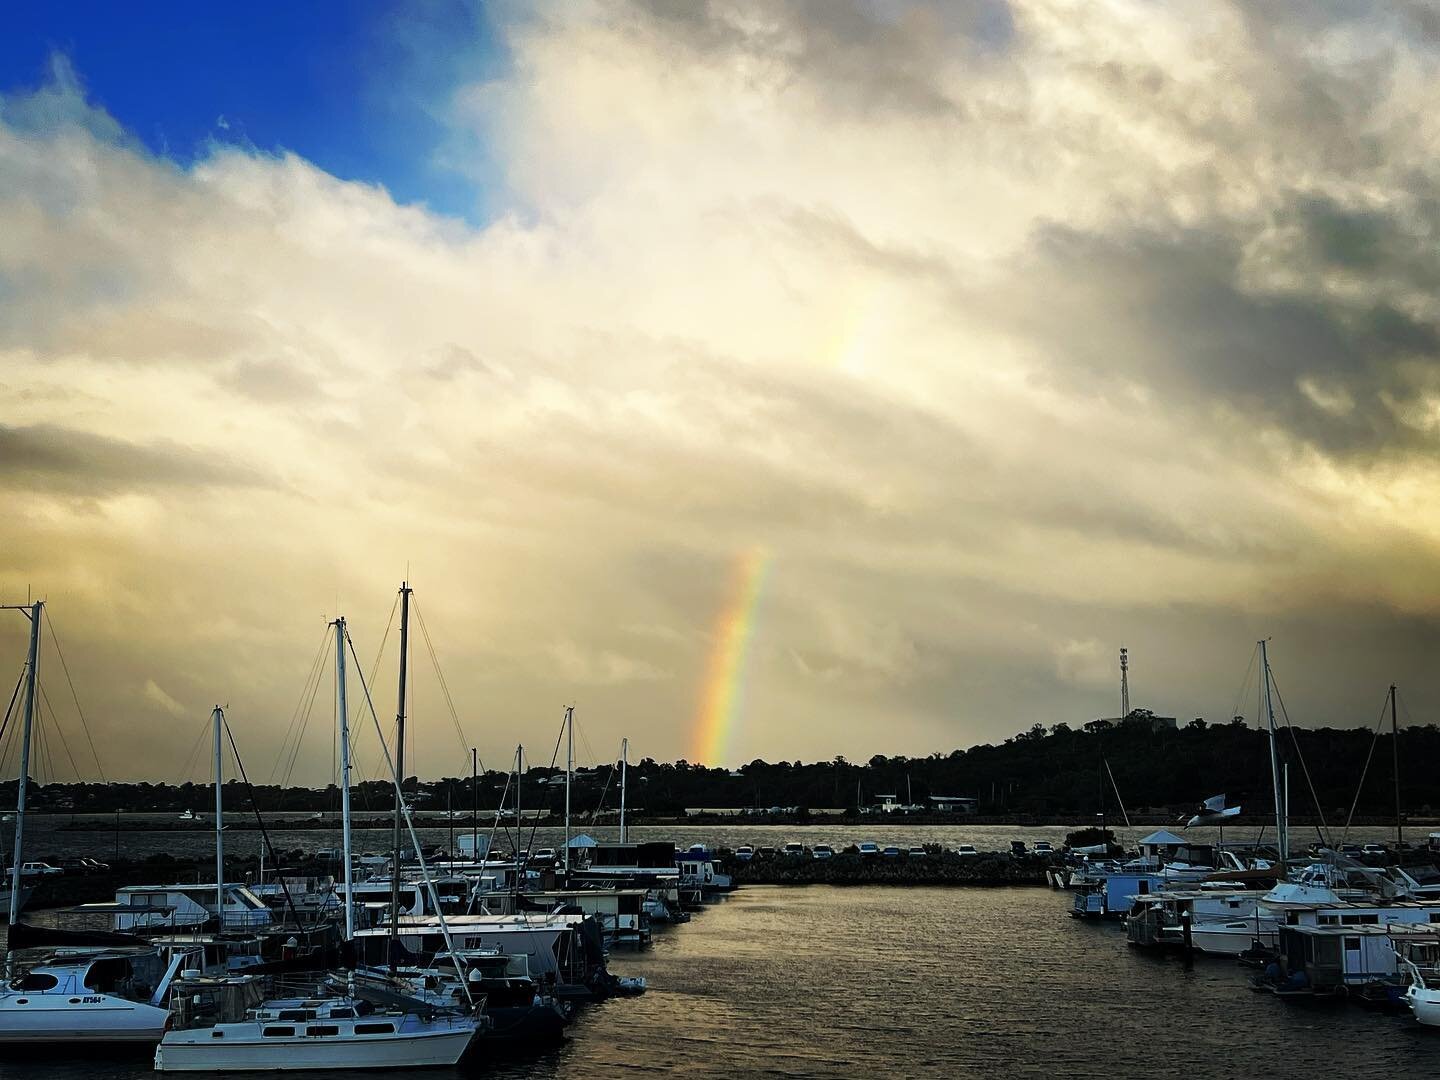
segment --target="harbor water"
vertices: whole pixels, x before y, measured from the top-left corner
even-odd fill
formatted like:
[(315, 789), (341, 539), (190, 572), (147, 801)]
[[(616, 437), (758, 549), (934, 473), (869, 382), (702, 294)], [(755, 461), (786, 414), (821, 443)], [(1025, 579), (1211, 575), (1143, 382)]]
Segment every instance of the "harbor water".
[[(648, 951), (615, 951), (612, 970), (646, 977), (650, 990), (639, 998), (614, 1000), (584, 1009), (563, 1046), (542, 1053), (482, 1060), (472, 1068), (477, 1075), (520, 1078), (605, 1077), (637, 1072), (720, 1076), (824, 1077), (867, 1076), (1236, 1077), (1327, 1074), (1430, 1078), (1440, 1073), (1440, 1031), (1420, 1029), (1407, 1015), (1376, 1015), (1350, 1005), (1298, 1007), (1249, 990), (1244, 970), (1225, 960), (1163, 958), (1129, 948), (1119, 927), (1078, 922), (1066, 917), (1071, 896), (1042, 889), (815, 887), (747, 887), (705, 909), (691, 923), (663, 930)], [(49, 1052), (39, 1061), (0, 1060), (2, 1080), (127, 1079), (151, 1075), (147, 1058), (67, 1060)]]

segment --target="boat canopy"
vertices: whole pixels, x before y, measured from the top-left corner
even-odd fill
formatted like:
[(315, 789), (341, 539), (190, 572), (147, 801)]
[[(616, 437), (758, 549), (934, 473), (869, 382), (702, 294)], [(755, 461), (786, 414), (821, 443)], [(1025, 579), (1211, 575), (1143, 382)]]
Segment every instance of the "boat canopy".
[(598, 846), (598, 842), (592, 837), (586, 834), (579, 834), (571, 839), (567, 846), (572, 849), (581, 848), (593, 848)]

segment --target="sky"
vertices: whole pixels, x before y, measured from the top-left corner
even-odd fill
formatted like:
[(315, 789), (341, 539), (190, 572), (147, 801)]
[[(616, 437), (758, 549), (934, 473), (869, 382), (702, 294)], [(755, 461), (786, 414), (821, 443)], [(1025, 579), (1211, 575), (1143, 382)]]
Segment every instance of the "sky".
[[(1440, 229), (1440, 23), (1425, 5), (1000, 1), (613, 3), (31, 6), (0, 42), (0, 601), (44, 597), (106, 775), (171, 781), (191, 771), (211, 705), (225, 703), (252, 774), (323, 784), (333, 773), (333, 692), (308, 680), (334, 615), (346, 615), (383, 724), (395, 713), (395, 590), (414, 584), (412, 759), (421, 775), (464, 774), (470, 744), (497, 766), (523, 741), (536, 764), (549, 761), (564, 706), (575, 704), (584, 754), (714, 763), (934, 753), (1118, 711), (1118, 648), (1130, 648), (1132, 702), (1183, 719), (1256, 715), (1245, 671), (1262, 636), (1295, 723), (1373, 724), (1390, 681), (1401, 684), (1402, 722), (1430, 723), (1438, 698), (1440, 387), (1435, 233)], [(79, 722), (61, 671), (41, 661), (59, 727)], [(21, 671), (25, 623), (0, 618), (0, 660)]]

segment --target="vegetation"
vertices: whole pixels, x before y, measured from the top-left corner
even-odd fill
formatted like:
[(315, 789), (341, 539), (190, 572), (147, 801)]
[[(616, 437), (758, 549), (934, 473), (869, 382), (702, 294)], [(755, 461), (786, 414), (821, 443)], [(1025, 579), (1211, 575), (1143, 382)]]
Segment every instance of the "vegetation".
[[(735, 770), (644, 760), (629, 767), (629, 805), (649, 817), (677, 816), (699, 808), (785, 808), (791, 818), (803, 818), (807, 808), (837, 808), (855, 816), (885, 794), (918, 805), (930, 795), (975, 797), (980, 815), (1087, 819), (1103, 808), (1117, 819), (1116, 787), (1131, 814), (1184, 814), (1206, 798), (1223, 792), (1251, 814), (1265, 814), (1272, 804), (1268, 736), (1239, 719), (1220, 725), (1197, 720), (1175, 730), (1158, 726), (1139, 720), (1119, 725), (1100, 720), (1075, 730), (1062, 723), (1048, 729), (1038, 725), (1003, 742), (919, 758), (875, 756), (862, 765), (838, 758), (816, 763), (755, 761)], [(1359, 729), (1282, 730), (1282, 745), (1289, 764), (1292, 812), (1299, 817), (1315, 813), (1306, 778), (1307, 767), (1325, 817), (1333, 822), (1347, 814), (1368, 759), (1369, 768), (1356, 813), (1373, 817), (1394, 815), (1391, 735)], [(36, 809), (74, 812), (207, 811), (214, 799), (206, 785), (133, 783), (33, 785), (29, 794)], [(1440, 729), (1428, 724), (1400, 730), (1402, 801), (1407, 813), (1427, 814), (1440, 805), (1440, 774), (1419, 764), (1440, 759)], [(267, 813), (334, 811), (340, 806), (338, 789), (257, 787), (258, 805)], [(470, 809), (470, 777), (423, 782), (412, 776), (405, 784), (423, 810)], [(578, 776), (574, 802), (578, 815), (618, 806), (618, 779), (605, 767)], [(556, 769), (531, 769), (523, 782), (525, 808), (560, 810), (564, 798)], [(476, 788), (482, 813), (497, 807), (508, 777), (492, 771), (481, 776)], [(355, 808), (381, 810), (391, 806), (390, 788), (370, 781), (356, 788)], [(238, 812), (249, 804), (243, 785), (227, 784), (226, 805)], [(0, 787), (0, 801), (13, 802), (14, 780)]]

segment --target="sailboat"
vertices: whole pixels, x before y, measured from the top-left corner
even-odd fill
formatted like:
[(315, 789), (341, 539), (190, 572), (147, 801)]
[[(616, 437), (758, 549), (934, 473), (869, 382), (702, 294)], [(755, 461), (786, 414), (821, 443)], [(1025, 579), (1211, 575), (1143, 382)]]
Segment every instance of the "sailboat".
[[(291, 987), (265, 999), (260, 983), (247, 976), (221, 980), (188, 977), (177, 984), (175, 1021), (157, 1046), (154, 1063), (156, 1071), (211, 1072), (266, 1070), (299, 1071), (454, 1066), (463, 1057), (481, 1028), (488, 1024), (463, 983), (464, 1005), (446, 1009), (385, 988), (359, 988), (352, 973)], [(335, 620), (337, 713), (340, 721), (343, 862), (345, 877), (344, 923), (346, 943), (354, 940), (354, 886), (351, 854), (350, 745), (346, 691), (346, 649), (350, 644), (343, 616)], [(402, 585), (399, 743), (402, 747), (410, 588)], [(400, 786), (402, 772), (381, 739), (386, 761), (394, 780), (398, 819), (402, 817), (418, 856), (422, 849)], [(421, 869), (437, 911), (440, 906), (421, 854)]]
[[(0, 989), (0, 1044), (31, 1044), (153, 1042), (159, 1039), (169, 1014), (163, 1003), (168, 986), (185, 957), (177, 954), (166, 969), (155, 949), (139, 947), (21, 953), (13, 948), (6, 956), (7, 981)], [(43, 600), (23, 608), (31, 622), (13, 850), (14, 868), (5, 898), (12, 932), (20, 930), (16, 921), (29, 890), (22, 885), (25, 816), (32, 731), (37, 701)]]

